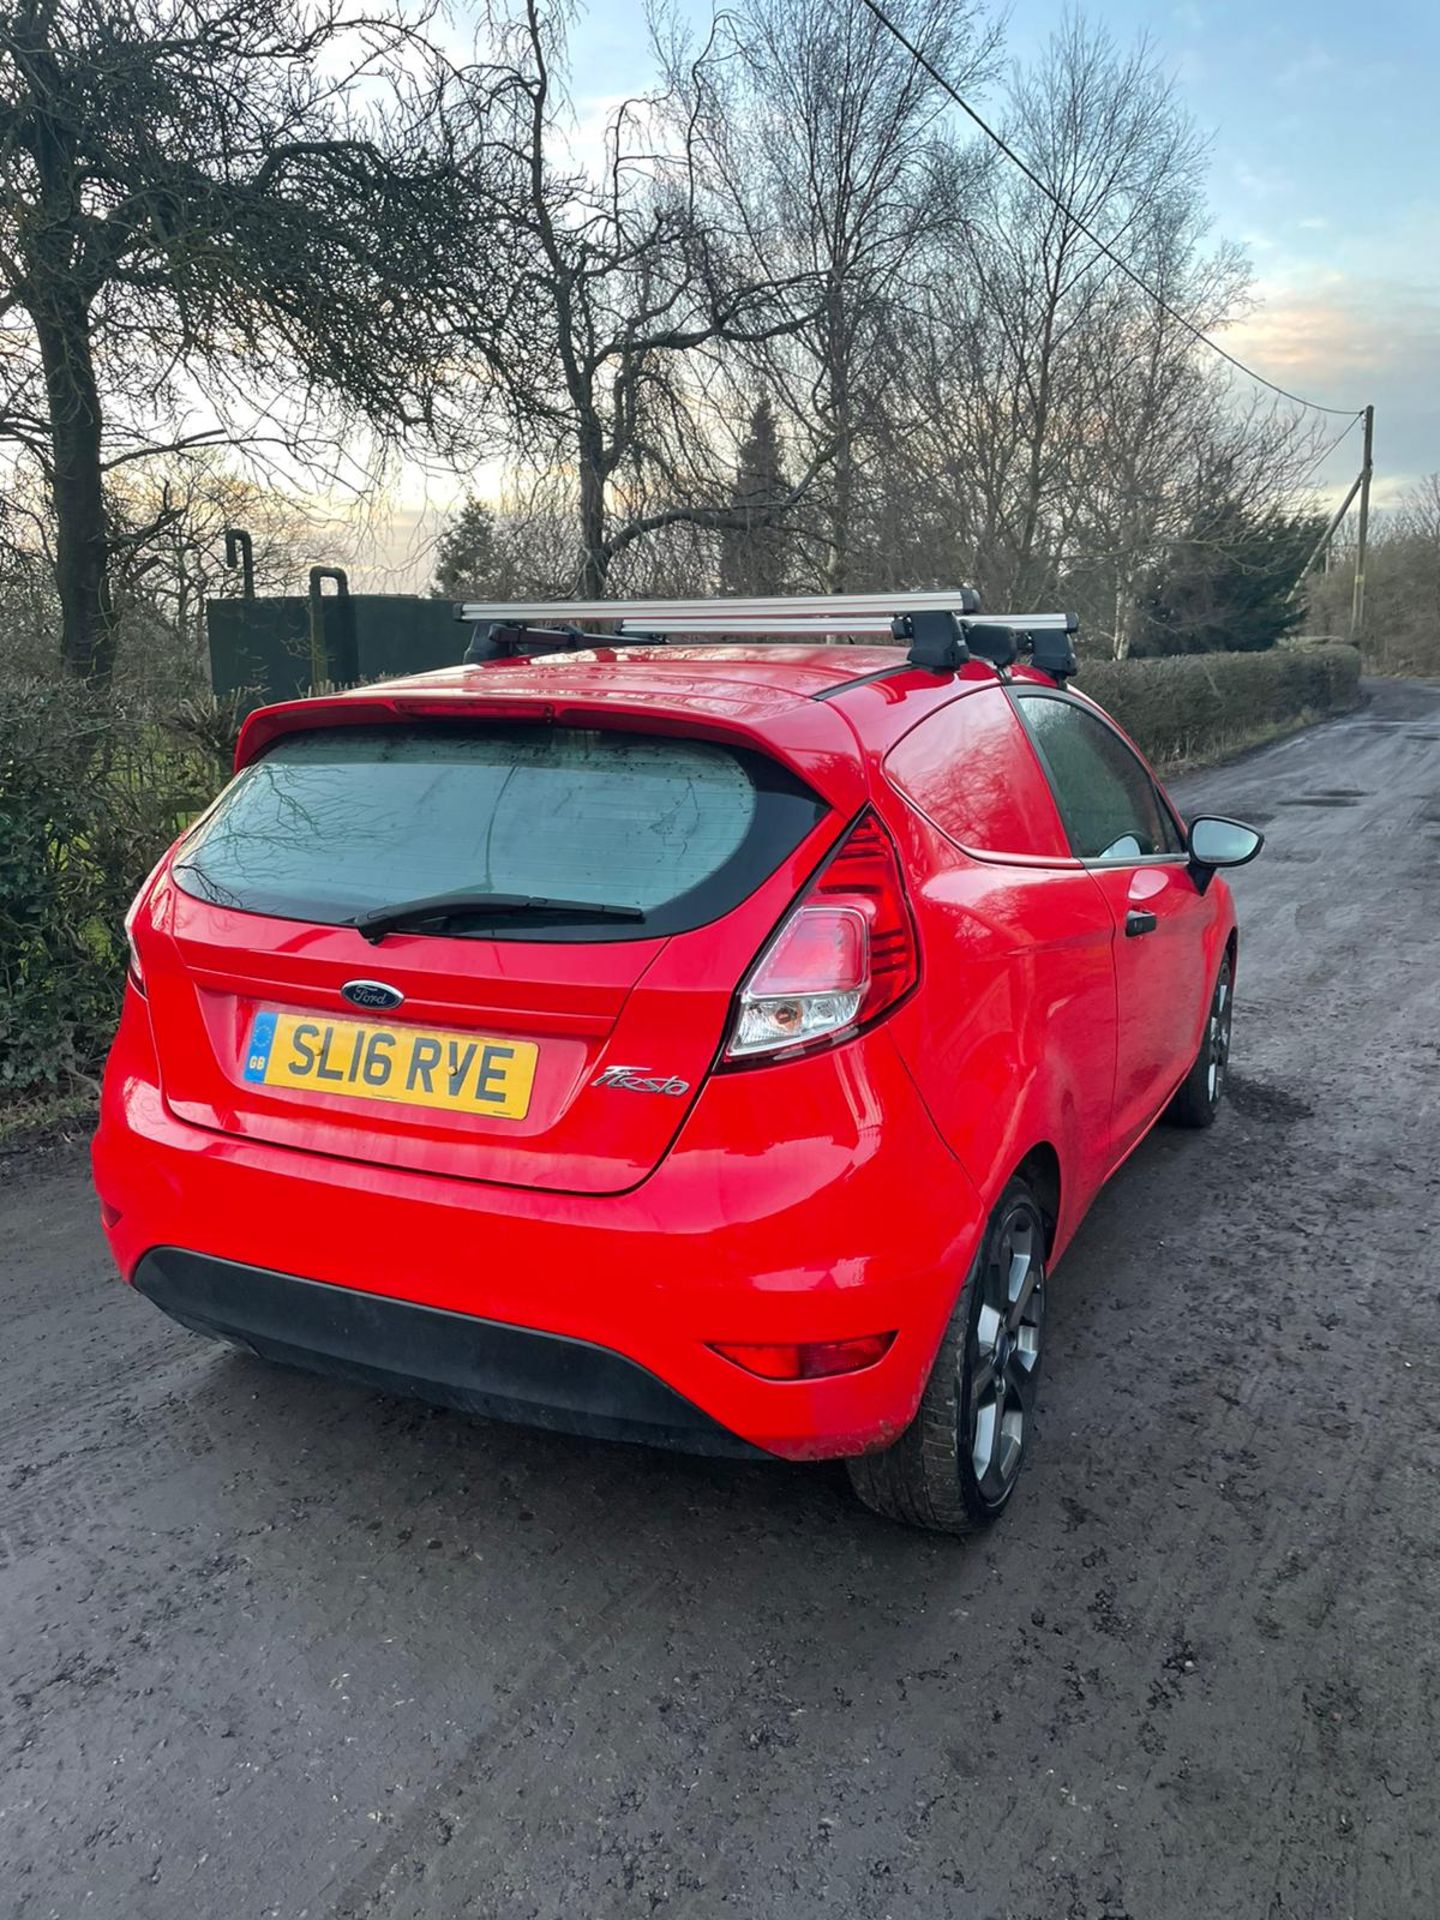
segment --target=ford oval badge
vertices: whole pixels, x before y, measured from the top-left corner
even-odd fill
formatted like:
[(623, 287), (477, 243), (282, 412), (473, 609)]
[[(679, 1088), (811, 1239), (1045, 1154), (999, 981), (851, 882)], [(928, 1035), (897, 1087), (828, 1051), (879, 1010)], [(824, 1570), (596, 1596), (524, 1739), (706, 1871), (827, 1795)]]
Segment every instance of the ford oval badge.
[(340, 990), (343, 998), (358, 1007), (371, 1010), (388, 1010), (401, 1006), (405, 997), (401, 991), (383, 982), (362, 979), (346, 982)]

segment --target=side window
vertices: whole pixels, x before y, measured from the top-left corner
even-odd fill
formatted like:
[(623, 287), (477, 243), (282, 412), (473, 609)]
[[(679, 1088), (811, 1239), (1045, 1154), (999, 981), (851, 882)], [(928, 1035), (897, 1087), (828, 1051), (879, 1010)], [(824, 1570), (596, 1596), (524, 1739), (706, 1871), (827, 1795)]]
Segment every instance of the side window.
[(884, 769), (893, 786), (950, 839), (972, 852), (1069, 860), (1070, 851), (1052, 795), (1025, 733), (1002, 688), (994, 685), (962, 695), (914, 727), (888, 754)]
[(1016, 691), (1048, 772), (1074, 853), (1080, 858), (1124, 860), (1180, 852), (1179, 834), (1145, 767), (1119, 736), (1099, 718), (1075, 702), (1028, 691)]

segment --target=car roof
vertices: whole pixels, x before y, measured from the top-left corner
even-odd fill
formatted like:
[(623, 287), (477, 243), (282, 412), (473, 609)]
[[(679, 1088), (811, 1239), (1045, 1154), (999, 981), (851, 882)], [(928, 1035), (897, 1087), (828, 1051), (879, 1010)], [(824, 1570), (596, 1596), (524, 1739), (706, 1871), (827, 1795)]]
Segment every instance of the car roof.
[(545, 655), (525, 655), (422, 673), (353, 690), (359, 696), (396, 691), (489, 699), (497, 695), (553, 698), (558, 694), (584, 701), (650, 702), (669, 709), (696, 705), (739, 721), (755, 721), (800, 702), (823, 698), (850, 682), (905, 667), (905, 651), (897, 646), (761, 643), (742, 644), (675, 644), (603, 646)]

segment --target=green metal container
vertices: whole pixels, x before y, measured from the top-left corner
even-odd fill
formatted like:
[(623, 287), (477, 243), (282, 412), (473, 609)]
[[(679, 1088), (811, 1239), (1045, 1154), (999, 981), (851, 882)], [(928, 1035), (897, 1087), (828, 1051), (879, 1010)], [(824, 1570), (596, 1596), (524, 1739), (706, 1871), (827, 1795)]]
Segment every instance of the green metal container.
[[(328, 594), (318, 600), (320, 646), (315, 663), (325, 684), (348, 685), (459, 664), (468, 636), (450, 602), (408, 595)], [(303, 696), (313, 689), (311, 599), (302, 595), (210, 600), (206, 612), (212, 687), (218, 696), (244, 695), (250, 707)]]

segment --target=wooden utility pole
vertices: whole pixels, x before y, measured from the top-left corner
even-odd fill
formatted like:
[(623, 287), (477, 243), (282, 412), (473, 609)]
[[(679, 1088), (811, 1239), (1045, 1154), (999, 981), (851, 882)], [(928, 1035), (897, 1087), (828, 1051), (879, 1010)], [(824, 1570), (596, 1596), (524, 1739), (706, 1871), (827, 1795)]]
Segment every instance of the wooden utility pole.
[(1356, 559), (1350, 628), (1350, 639), (1359, 645), (1363, 631), (1365, 578), (1371, 481), (1373, 462), (1373, 440), (1374, 406), (1369, 404), (1364, 411), (1363, 463), (1359, 481), (1360, 496)]

